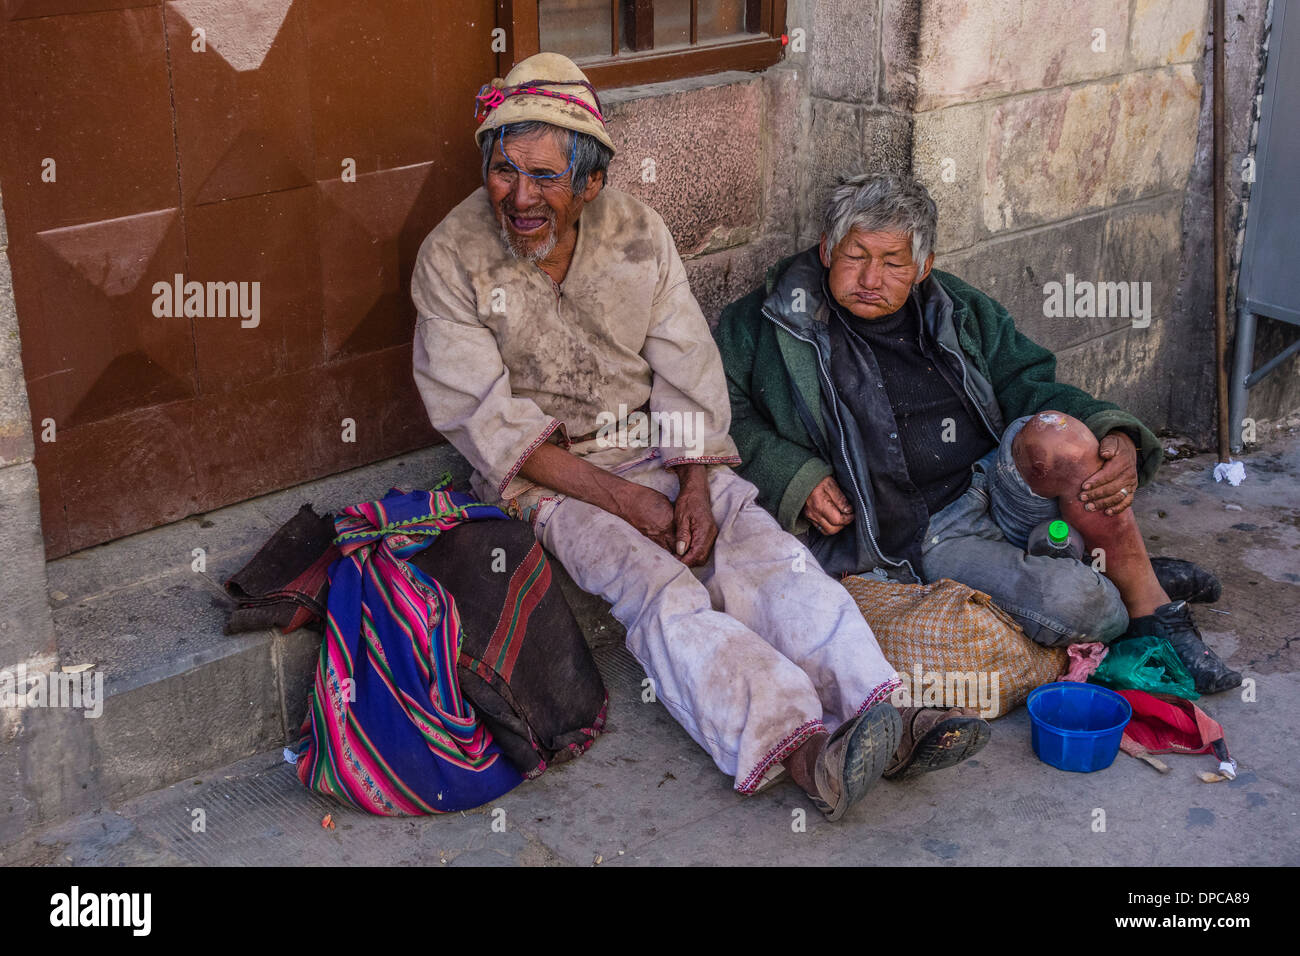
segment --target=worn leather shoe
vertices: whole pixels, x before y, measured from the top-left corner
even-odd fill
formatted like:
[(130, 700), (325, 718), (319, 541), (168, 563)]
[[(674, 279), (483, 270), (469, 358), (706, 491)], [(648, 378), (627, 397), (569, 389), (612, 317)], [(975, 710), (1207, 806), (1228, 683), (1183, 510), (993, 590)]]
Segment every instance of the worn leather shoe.
[(1155, 557), (1150, 559), (1153, 570), (1161, 586), (1172, 601), (1186, 601), (1194, 603), (1213, 603), (1220, 598), (1222, 589), (1219, 579), (1211, 572), (1187, 560), (1167, 557)]
[(814, 778), (817, 794), (810, 796), (816, 806), (831, 820), (838, 820), (875, 785), (881, 776), (900, 739), (901, 723), (898, 712), (887, 700), (875, 705), (857, 717), (842, 724), (830, 738), (814, 766)]
[(991, 728), (988, 722), (977, 716), (977, 712), (968, 708), (952, 708), (945, 710), (934, 708), (910, 707), (900, 709), (903, 730), (899, 745), (883, 775), (886, 780), (904, 780), (922, 773), (950, 767), (977, 753), (991, 738)]
[(1180, 600), (1158, 607), (1152, 615), (1131, 619), (1125, 638), (1148, 636), (1158, 636), (1167, 639), (1195, 681), (1196, 690), (1202, 694), (1216, 693), (1239, 686), (1242, 682), (1242, 675), (1228, 667), (1204, 642), (1194, 622), (1186, 602)]

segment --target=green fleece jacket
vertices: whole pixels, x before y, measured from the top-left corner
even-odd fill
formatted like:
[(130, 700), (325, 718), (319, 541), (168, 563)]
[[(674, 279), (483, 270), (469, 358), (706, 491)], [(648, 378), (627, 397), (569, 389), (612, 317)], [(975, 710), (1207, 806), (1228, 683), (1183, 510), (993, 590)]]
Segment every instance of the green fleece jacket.
[[(788, 530), (798, 533), (807, 527), (800, 514), (810, 492), (833, 468), (821, 458), (796, 408), (795, 389), (820, 423), (821, 401), (816, 346), (789, 333), (780, 323), (800, 321), (785, 310), (790, 298), (780, 286), (781, 277), (796, 257), (789, 257), (769, 270), (766, 284), (724, 308), (715, 335), (725, 368), (732, 410), (731, 432), (743, 461), (736, 471), (759, 488), (759, 502)], [(1071, 385), (1056, 382), (1056, 356), (1018, 331), (1008, 311), (999, 303), (953, 275), (935, 269), (921, 287), (924, 294), (951, 298), (951, 320), (964, 361), (990, 385), (1004, 422), (1053, 408), (1081, 420), (1099, 439), (1115, 429), (1126, 433), (1137, 446), (1140, 485), (1152, 479), (1163, 457), (1157, 437), (1134, 416)]]

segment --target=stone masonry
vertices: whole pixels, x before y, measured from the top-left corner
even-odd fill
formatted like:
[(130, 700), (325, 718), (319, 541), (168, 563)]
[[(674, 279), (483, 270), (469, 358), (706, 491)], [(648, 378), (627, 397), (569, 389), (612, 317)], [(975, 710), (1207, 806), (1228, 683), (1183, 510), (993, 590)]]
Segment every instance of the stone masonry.
[[(1014, 1), (926, 0), (921, 13), (914, 168), (941, 206), (938, 266), (962, 276), (1006, 304), (1023, 333), (1058, 352), (1058, 377), (1127, 407), (1157, 429), (1168, 424), (1172, 387), (1205, 358), (1175, 344), (1213, 330), (1192, 330), (1174, 308), (1181, 244), (1180, 222), (1186, 185), (1193, 162), (1201, 84), (1199, 73), (1208, 6), (1196, 3), (1098, 0), (1062, 5)], [(1077, 282), (1150, 283), (1150, 316), (1048, 316), (1044, 307), (1047, 283), (1067, 284), (1069, 275)], [(1208, 418), (1213, 419), (1213, 391), (1200, 396)]]
[[(0, 561), (5, 571), (0, 577), (0, 670), (13, 678), (20, 663), (32, 671), (48, 671), (56, 662), (54, 631), (46, 588), (45, 552), (40, 529), (37, 477), (33, 459), (34, 439), (25, 385), (7, 248), (8, 238), (3, 214), (0, 210)], [(44, 816), (40, 804), (44, 798), (57, 814), (80, 805), (66, 784), (63, 769), (74, 763), (75, 744), (68, 746), (81, 728), (71, 726), (67, 712), (0, 708), (0, 844)], [(41, 795), (33, 794), (32, 781), (43, 783)]]

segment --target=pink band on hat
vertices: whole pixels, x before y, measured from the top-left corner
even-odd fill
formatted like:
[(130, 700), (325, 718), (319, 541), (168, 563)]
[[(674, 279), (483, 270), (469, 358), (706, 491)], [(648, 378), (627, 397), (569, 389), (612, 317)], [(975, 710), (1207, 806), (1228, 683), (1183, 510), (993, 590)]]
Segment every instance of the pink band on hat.
[[(605, 121), (599, 107), (599, 98), (595, 90), (589, 82), (575, 81), (532, 80), (512, 87), (497, 87), (491, 84), (483, 85), (475, 98), (475, 119), (481, 121), (494, 109), (499, 106), (509, 97), (519, 95), (539, 95), (561, 100), (581, 107), (589, 112), (603, 125)], [(576, 96), (542, 88), (542, 86), (572, 85), (585, 87), (596, 101), (598, 107), (593, 107)]]

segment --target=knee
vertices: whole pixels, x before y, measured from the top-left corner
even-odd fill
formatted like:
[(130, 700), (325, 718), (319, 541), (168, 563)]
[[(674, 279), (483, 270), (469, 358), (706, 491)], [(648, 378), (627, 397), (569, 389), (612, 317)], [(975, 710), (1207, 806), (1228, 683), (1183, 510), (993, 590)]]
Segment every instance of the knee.
[(1013, 458), (1019, 471), (1034, 492), (1045, 497), (1053, 497), (1077, 487), (1082, 479), (1096, 471), (1100, 464), (1097, 439), (1082, 422), (1061, 412), (1049, 410), (1032, 416), (1016, 436), (1012, 445)]
[(1113, 582), (1098, 573), (1091, 576), (1081, 574), (1076, 577), (1072, 587), (1064, 588), (1054, 596), (1054, 616), (1065, 631), (1057, 640), (1059, 646), (1075, 643), (1099, 643), (1108, 644), (1126, 631), (1129, 623), (1129, 617), (1121, 596)]

